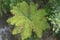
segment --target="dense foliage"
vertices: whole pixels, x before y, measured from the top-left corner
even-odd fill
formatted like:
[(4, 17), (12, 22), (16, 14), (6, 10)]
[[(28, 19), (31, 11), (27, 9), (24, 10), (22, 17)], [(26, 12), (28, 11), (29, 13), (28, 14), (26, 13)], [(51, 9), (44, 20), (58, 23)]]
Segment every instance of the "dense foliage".
[(48, 9), (50, 9), (48, 11), (49, 15), (48, 19), (52, 22), (49, 22), (54, 26), (52, 27), (54, 32), (57, 33), (59, 32), (60, 28), (60, 3), (59, 5), (60, 1), (60, 0), (49, 0), (49, 4), (50, 4)]
[[(53, 35), (57, 33), (58, 34), (60, 30), (60, 0), (1, 0), (0, 3), (0, 18), (4, 19), (3, 18), (3, 15), (6, 19), (7, 16), (8, 19), (6, 21), (8, 24), (13, 26), (12, 29), (13, 27), (12, 31), (12, 35), (15, 35), (20, 34), (22, 40), (38, 40), (38, 38), (41, 38), (43, 34), (43, 33), (46, 29), (50, 30), (52, 30)], [(13, 16), (8, 18), (8, 14), (11, 14)], [(47, 3), (47, 4), (46, 5), (46, 3)], [(6, 17), (5, 16), (6, 14)], [(50, 24), (49, 25), (49, 23), (50, 23)], [(50, 28), (51, 28), (52, 29), (50, 29)], [(51, 33), (51, 35), (52, 35), (52, 34)]]

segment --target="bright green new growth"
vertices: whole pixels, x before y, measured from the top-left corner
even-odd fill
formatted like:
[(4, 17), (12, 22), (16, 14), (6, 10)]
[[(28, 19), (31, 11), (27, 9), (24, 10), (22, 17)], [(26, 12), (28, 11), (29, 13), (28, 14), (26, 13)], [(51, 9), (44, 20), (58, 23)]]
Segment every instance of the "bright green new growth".
[(42, 31), (48, 28), (49, 28), (49, 23), (48, 25), (47, 21), (45, 17), (47, 14), (45, 10), (46, 9), (39, 9), (38, 11), (38, 5), (33, 3), (34, 2), (30, 2), (30, 5), (29, 5), (24, 1), (20, 3), (19, 3), (15, 6), (13, 6), (13, 10), (12, 8), (11, 12), (14, 16), (8, 19), (7, 22), (11, 24), (11, 25), (15, 25), (16, 26), (13, 31), (12, 34), (15, 34), (13, 35), (20, 33), (22, 37), (22, 40), (23, 40), (31, 36), (32, 35), (32, 31), (34, 31), (38, 37), (41, 37), (42, 35)]

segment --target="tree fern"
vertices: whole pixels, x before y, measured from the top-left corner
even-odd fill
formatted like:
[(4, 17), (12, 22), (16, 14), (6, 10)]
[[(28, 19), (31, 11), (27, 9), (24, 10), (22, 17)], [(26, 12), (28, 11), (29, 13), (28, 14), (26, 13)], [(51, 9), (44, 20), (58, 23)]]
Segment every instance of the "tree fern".
[(47, 14), (45, 10), (46, 9), (39, 9), (38, 11), (38, 4), (35, 4), (32, 2), (31, 1), (29, 6), (24, 0), (23, 2), (19, 3), (15, 6), (12, 6), (11, 12), (14, 16), (8, 19), (7, 22), (12, 25), (15, 25), (16, 26), (12, 32), (12, 34), (15, 34), (13, 35), (20, 33), (22, 38), (22, 40), (27, 39), (25, 38), (31, 37), (32, 33), (33, 30), (39, 38), (42, 36), (43, 29), (44, 30), (48, 28), (49, 28), (49, 23), (48, 25), (47, 21), (45, 17)]

